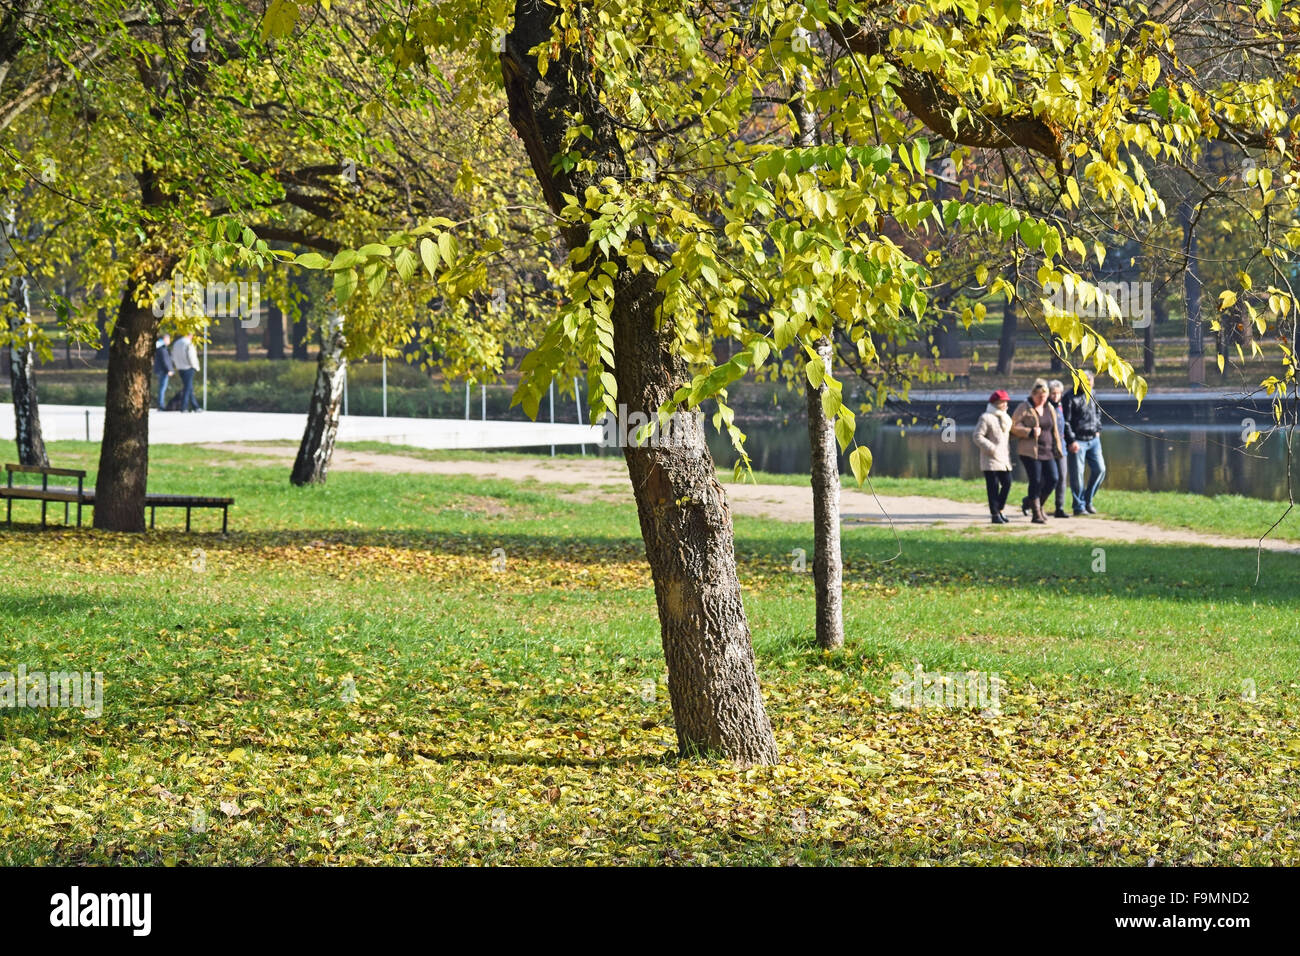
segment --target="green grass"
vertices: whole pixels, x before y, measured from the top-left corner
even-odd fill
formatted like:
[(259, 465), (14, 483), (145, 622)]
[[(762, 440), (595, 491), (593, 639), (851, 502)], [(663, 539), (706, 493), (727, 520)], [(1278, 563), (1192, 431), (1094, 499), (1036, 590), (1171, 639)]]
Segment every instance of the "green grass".
[[(581, 502), (566, 488), (472, 478), (334, 472), (325, 488), (293, 489), (285, 466), (233, 459), (209, 465), (200, 450), (161, 446), (152, 451), (151, 489), (234, 494), (230, 537), (164, 531), (144, 536), (23, 529), (3, 535), (0, 670), (74, 668), (105, 673), (104, 715), (96, 721), (56, 710), (0, 710), (0, 861), (7, 863), (441, 863), (497, 862), (1296, 863), (1300, 561), (1273, 555), (1258, 586), (1250, 551), (1107, 544), (1105, 573), (1094, 573), (1091, 546), (1066, 540), (920, 530), (903, 534), (901, 555), (888, 529), (853, 527), (845, 531), (847, 649), (827, 655), (813, 647), (811, 577), (790, 570), (791, 551), (811, 547), (811, 527), (737, 518), (737, 554), (764, 690), (783, 755), (780, 767), (749, 769), (676, 759), (652, 590), (631, 502)], [(921, 664), (928, 670), (997, 672), (1006, 682), (1002, 715), (890, 706), (891, 674)], [(59, 442), (51, 457), (91, 464), (92, 445)]]

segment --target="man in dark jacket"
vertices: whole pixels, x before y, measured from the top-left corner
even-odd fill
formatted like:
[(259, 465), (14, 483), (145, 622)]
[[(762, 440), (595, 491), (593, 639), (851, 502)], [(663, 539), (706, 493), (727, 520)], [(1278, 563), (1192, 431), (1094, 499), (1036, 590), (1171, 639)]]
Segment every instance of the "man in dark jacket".
[(165, 397), (170, 377), (174, 374), (175, 367), (170, 348), (170, 335), (162, 334), (156, 343), (153, 369), (155, 377), (159, 380), (158, 406), (159, 410), (165, 410), (166, 406)]
[[(1094, 504), (1094, 497), (1106, 474), (1106, 469), (1101, 444), (1101, 415), (1099, 407), (1091, 395), (1094, 378), (1091, 372), (1082, 372), (1088, 382), (1088, 394), (1078, 389), (1068, 397), (1063, 410), (1065, 420), (1064, 437), (1068, 454), (1069, 471), (1074, 515), (1097, 514)], [(1085, 465), (1090, 473), (1085, 486)]]

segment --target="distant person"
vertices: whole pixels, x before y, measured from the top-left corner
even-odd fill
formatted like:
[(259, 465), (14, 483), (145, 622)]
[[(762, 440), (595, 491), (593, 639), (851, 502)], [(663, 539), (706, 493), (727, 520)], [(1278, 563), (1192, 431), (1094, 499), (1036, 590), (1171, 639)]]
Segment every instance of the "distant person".
[(190, 334), (184, 334), (177, 339), (172, 347), (172, 356), (175, 367), (180, 374), (183, 388), (181, 403), (181, 411), (198, 411), (202, 410), (194, 395), (193, 384), (195, 373), (199, 367), (198, 355)]
[(1013, 468), (1010, 450), (1010, 441), (1012, 420), (1007, 411), (1010, 395), (1004, 390), (999, 389), (990, 396), (986, 410), (981, 416), (975, 430), (974, 441), (980, 450), (980, 468), (984, 475), (992, 523), (996, 524), (1009, 523), (1003, 512), (1011, 486), (1011, 475)]
[[(1101, 412), (1091, 393), (1095, 377), (1087, 370), (1083, 374), (1088, 384), (1087, 394), (1077, 388), (1064, 403), (1065, 419), (1065, 441), (1069, 456), (1068, 463), (1072, 497), (1073, 512), (1076, 516), (1084, 514), (1099, 514), (1094, 506), (1094, 498), (1106, 475), (1106, 469), (1101, 443)], [(1090, 472), (1085, 485), (1085, 465)]]
[(1058, 518), (1068, 518), (1069, 514), (1064, 509), (1065, 495), (1068, 476), (1068, 470), (1064, 459), (1066, 427), (1063, 405), (1062, 406), (1065, 389), (1064, 383), (1059, 380), (1051, 380), (1049, 384), (1048, 401), (1056, 414), (1058, 435), (1062, 437), (1062, 445), (1056, 459), (1057, 480), (1055, 487), (1055, 510), (1052, 516)]
[(1022, 502), (1022, 513), (1033, 512), (1032, 523), (1047, 523), (1042, 505), (1057, 483), (1057, 459), (1063, 446), (1054, 410), (1047, 400), (1048, 384), (1044, 379), (1036, 379), (1028, 398), (1018, 406), (1012, 416), (1011, 435), (1019, 439), (1017, 451), (1027, 474), (1029, 489), (1028, 494)]
[(166, 394), (170, 379), (175, 371), (175, 364), (171, 354), (171, 340), (169, 335), (163, 333), (157, 340), (155, 348), (154, 365), (154, 373), (159, 382), (158, 401), (159, 411), (166, 410)]

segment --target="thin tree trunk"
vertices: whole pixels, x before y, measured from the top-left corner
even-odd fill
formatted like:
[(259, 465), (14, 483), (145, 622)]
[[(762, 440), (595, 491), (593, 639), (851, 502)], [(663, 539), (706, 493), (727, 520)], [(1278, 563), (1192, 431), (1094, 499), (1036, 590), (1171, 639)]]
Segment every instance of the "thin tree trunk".
[(1153, 375), (1156, 370), (1155, 334), (1158, 326), (1163, 324), (1167, 319), (1167, 305), (1164, 299), (1159, 299), (1153, 303), (1153, 319), (1144, 330), (1143, 351), (1143, 375)]
[(294, 485), (320, 484), (325, 482), (336, 438), (346, 370), (346, 358), (344, 354), (346, 343), (341, 316), (335, 316), (318, 357), (318, 370), (308, 413), (307, 423), (290, 479)]
[(294, 360), (307, 361), (309, 358), (307, 346), (307, 320), (305, 315), (301, 315), (292, 324), (291, 339), (292, 356)]
[[(816, 388), (807, 382), (806, 394), (811, 466), (810, 475), (813, 503), (814, 531), (814, 555), (815, 629), (818, 645), (824, 649), (839, 649), (844, 643), (842, 576), (842, 558), (840, 542), (840, 487), (834, 418), (826, 413), (822, 400), (829, 388), (824, 384)], [(819, 145), (816, 117), (807, 100), (809, 82), (806, 71), (799, 69), (793, 85), (795, 95), (791, 104), (798, 132), (796, 143), (799, 147), (812, 148)], [(815, 349), (828, 375), (832, 367), (833, 345), (831, 338), (824, 337), (815, 342)], [(807, 38), (807, 32), (801, 27), (795, 31)]]
[(249, 338), (247, 330), (240, 315), (236, 314), (233, 318), (235, 346), (235, 359), (239, 362), (247, 362), (249, 358)]
[[(814, 557), (813, 566), (816, 612), (816, 634), (818, 645), (825, 649), (837, 649), (844, 644), (842, 575), (842, 559), (840, 539), (840, 481), (834, 418), (827, 415), (823, 403), (826, 385), (814, 389), (810, 383), (807, 390), (808, 427), (810, 441), (814, 528)], [(816, 350), (828, 372), (831, 368), (833, 349), (830, 339), (822, 338), (816, 344)]]
[[(11, 279), (9, 293), (15, 312), (9, 321), (10, 343), (8, 350), (11, 393), (15, 417), (15, 436), (19, 460), (22, 465), (48, 467), (49, 463), (41, 428), (35, 378), (35, 354), (31, 345), (29, 280), (25, 274)], [(5, 264), (13, 253), (12, 240), (17, 233), (15, 211), (10, 208), (2, 224), (4, 244), (0, 251), (0, 264)]]
[(118, 316), (111, 335), (105, 404), (105, 419), (95, 491), (94, 527), (105, 530), (135, 532), (145, 532), (145, 501), (148, 471), (149, 437), (148, 418), (152, 402), (152, 357), (159, 324), (150, 304), (137, 304), (138, 289), (149, 287), (170, 272), (175, 260), (167, 260), (150, 278), (134, 278), (128, 281), (119, 306)]
[(1198, 243), (1191, 199), (1180, 202), (1179, 215), (1183, 230), (1183, 249), (1186, 262), (1184, 272), (1184, 294), (1187, 328), (1189, 381), (1194, 384), (1205, 384), (1204, 329), (1201, 312), (1201, 281), (1199, 273)]
[(110, 349), (110, 334), (108, 330), (108, 310), (101, 306), (97, 311), (96, 324), (99, 335), (99, 346), (96, 351), (96, 358), (103, 359), (108, 358)]
[(24, 276), (15, 278), (11, 285), (11, 294), (25, 320), (16, 316), (10, 322), (11, 342), (24, 341), (25, 345), (11, 345), (11, 385), (15, 419), (15, 435), (19, 461), (22, 465), (48, 467), (49, 461), (42, 434), (35, 378), (35, 353), (31, 345), (27, 323), (30, 319), (30, 305), (28, 279)]
[(285, 360), (285, 346), (284, 313), (274, 302), (268, 300), (266, 307), (267, 327), (264, 340), (268, 360)]
[(999, 375), (1009, 376), (1013, 374), (1017, 332), (1019, 300), (1013, 299), (1005, 304), (999, 339), (999, 347), (996, 370)]
[[(629, 447), (624, 449), (655, 589), (679, 750), (684, 754), (710, 751), (743, 764), (773, 763), (777, 755), (775, 740), (762, 700), (736, 568), (731, 518), (698, 416), (681, 416), (685, 421), (661, 447)], [(548, 205), (559, 213), (564, 192), (580, 195), (606, 175), (627, 182), (630, 173), (616, 127), (592, 92), (596, 88), (584, 59), (565, 49), (542, 78), (532, 48), (549, 41), (558, 8), (528, 0), (516, 0), (514, 26), (501, 55), (511, 123), (522, 138)], [(691, 378), (686, 362), (673, 350), (673, 331), (658, 322), (662, 298), (649, 271), (634, 273), (616, 253), (606, 260), (615, 267), (612, 316), (618, 397), (632, 411), (654, 412)], [(599, 167), (593, 172), (553, 170), (552, 158), (563, 150), (587, 148)], [(591, 140), (566, 146), (565, 134), (579, 122), (592, 128)], [(565, 230), (570, 248), (585, 246), (586, 234), (578, 227)], [(649, 235), (636, 236), (651, 247)]]

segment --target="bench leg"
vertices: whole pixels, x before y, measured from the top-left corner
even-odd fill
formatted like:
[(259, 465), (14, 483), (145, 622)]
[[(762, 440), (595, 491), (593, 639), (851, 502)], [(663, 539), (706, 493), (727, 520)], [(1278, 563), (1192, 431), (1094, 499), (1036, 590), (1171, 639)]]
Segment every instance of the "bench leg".
[(191, 529), (191, 509), (188, 507), (186, 507), (186, 532), (189, 533)]
[(70, 503), (65, 501), (65, 518), (64, 523), (67, 527), (70, 523), (69, 517), (70, 515)]
[(223, 513), (222, 534), (225, 535), (227, 534), (227, 528), (228, 508), (223, 507)]
[(41, 521), (42, 527), (43, 529), (46, 525), (47, 502), (42, 498), (41, 507)]
[(156, 507), (151, 506), (150, 511), (150, 526), (151, 530), (155, 528), (156, 514)]
[(79, 499), (77, 503), (77, 527), (80, 528), (82, 524), (82, 501)]

